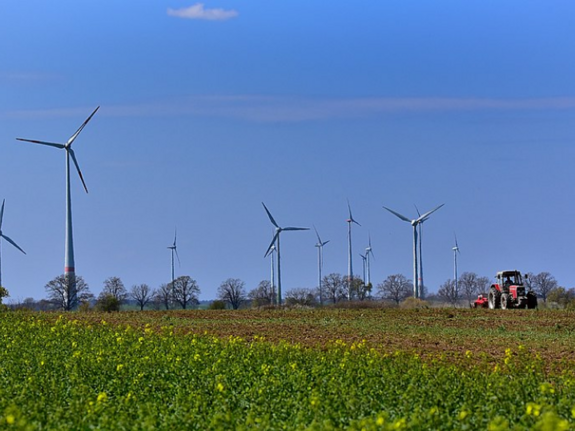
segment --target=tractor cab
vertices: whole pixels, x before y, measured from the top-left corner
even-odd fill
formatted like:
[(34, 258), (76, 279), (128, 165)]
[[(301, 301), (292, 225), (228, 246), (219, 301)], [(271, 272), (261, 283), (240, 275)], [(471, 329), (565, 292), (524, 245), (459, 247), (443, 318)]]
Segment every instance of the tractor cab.
[(515, 271), (502, 271), (498, 272), (496, 276), (497, 280), (497, 284), (503, 288), (508, 288), (511, 286), (523, 286), (522, 274), (518, 271), (514, 270)]

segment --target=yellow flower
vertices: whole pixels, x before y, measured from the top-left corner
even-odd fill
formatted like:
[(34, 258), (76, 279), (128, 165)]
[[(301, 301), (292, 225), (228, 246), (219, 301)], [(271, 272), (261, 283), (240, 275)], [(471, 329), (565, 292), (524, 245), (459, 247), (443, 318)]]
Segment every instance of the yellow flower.
[(100, 392), (97, 398), (97, 402), (105, 402), (107, 399), (107, 394), (104, 392)]
[(220, 381), (217, 385), (216, 389), (220, 392), (223, 392), (224, 391), (224, 387), (222, 383)]
[(9, 424), (14, 424), (15, 420), (15, 419), (14, 415), (10, 414), (6, 416), (6, 422)]

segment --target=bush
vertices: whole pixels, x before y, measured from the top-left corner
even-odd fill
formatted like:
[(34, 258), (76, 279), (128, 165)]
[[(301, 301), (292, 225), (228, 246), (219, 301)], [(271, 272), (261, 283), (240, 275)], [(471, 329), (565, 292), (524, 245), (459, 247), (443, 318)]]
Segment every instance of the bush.
[(96, 308), (98, 311), (111, 312), (120, 310), (120, 300), (113, 295), (109, 294), (100, 295), (96, 304)]
[(208, 309), (211, 310), (224, 310), (226, 309), (226, 305), (225, 301), (221, 300), (215, 300), (209, 305)]

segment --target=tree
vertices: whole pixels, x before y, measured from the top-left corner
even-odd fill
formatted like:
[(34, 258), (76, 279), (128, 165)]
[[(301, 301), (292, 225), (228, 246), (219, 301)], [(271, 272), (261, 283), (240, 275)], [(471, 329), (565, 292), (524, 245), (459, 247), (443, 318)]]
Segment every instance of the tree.
[(440, 287), (437, 293), (438, 297), (456, 307), (456, 305), (461, 296), (455, 285), (455, 280), (450, 279), (443, 283)]
[(271, 282), (268, 280), (262, 280), (257, 287), (253, 289), (248, 293), (248, 297), (256, 307), (260, 306), (269, 305), (273, 304), (274, 300), (274, 292), (271, 287)]
[(131, 297), (137, 302), (140, 307), (140, 309), (142, 312), (144, 308), (152, 299), (152, 292), (150, 288), (147, 284), (141, 284), (139, 285), (133, 285), (130, 292)]
[(110, 277), (104, 281), (104, 287), (99, 297), (110, 296), (115, 298), (119, 305), (123, 304), (127, 298), (128, 294), (125, 288), (123, 283), (119, 277)]
[(171, 305), (173, 301), (173, 293), (170, 285), (166, 284), (162, 284), (158, 289), (154, 291), (153, 295), (154, 301), (164, 306), (166, 310), (169, 310)]
[(96, 305), (96, 309), (100, 311), (109, 312), (120, 311), (121, 304), (118, 298), (113, 295), (109, 293), (102, 292), (99, 296)]
[(312, 306), (316, 304), (316, 298), (314, 293), (312, 289), (306, 288), (295, 288), (286, 292), (285, 300), (287, 305), (295, 305)]
[(344, 280), (341, 274), (337, 273), (331, 273), (331, 274), (324, 276), (322, 282), (322, 290), (325, 295), (325, 299), (335, 304), (337, 302), (341, 300), (346, 297), (345, 285)]
[(3, 299), (10, 296), (8, 291), (5, 287), (1, 286), (0, 287), (0, 304), (2, 304)]
[(363, 301), (369, 298), (372, 288), (371, 282), (367, 286), (361, 278), (353, 278), (351, 286), (352, 298), (356, 297), (359, 301)]
[(82, 302), (87, 302), (93, 300), (94, 296), (90, 291), (88, 285), (81, 276), (76, 276), (75, 279), (76, 284), (75, 295), (73, 295), (72, 285), (68, 283), (69, 278), (63, 274), (58, 276), (46, 284), (45, 288), (48, 294), (48, 300), (58, 308), (67, 311), (69, 311), (75, 308)]
[(393, 274), (395, 275), (390, 275), (381, 283), (377, 287), (378, 296), (384, 299), (392, 300), (397, 304), (409, 297), (412, 293), (412, 281), (408, 279), (402, 274)]
[(556, 287), (548, 293), (547, 298), (550, 302), (555, 302), (560, 305), (565, 307), (571, 304), (575, 299), (575, 288), (567, 289), (563, 287)]
[(548, 294), (554, 289), (558, 287), (558, 284), (555, 278), (548, 272), (542, 272), (536, 275), (530, 275), (528, 278), (530, 285), (537, 295), (541, 297), (545, 303), (546, 302)]
[(245, 287), (245, 283), (239, 279), (234, 279), (230, 278), (223, 282), (222, 282), (218, 289), (218, 299), (222, 300), (228, 303), (234, 310), (238, 309), (241, 304), (246, 298)]
[(194, 305), (199, 303), (198, 297), (200, 292), (200, 289), (196, 281), (189, 276), (181, 276), (168, 285), (171, 288), (173, 300), (179, 304), (184, 310), (190, 305)]
[(491, 281), (486, 277), (479, 277), (476, 273), (472, 272), (465, 272), (461, 274), (458, 280), (459, 294), (467, 298), (469, 305), (478, 294), (487, 292)]

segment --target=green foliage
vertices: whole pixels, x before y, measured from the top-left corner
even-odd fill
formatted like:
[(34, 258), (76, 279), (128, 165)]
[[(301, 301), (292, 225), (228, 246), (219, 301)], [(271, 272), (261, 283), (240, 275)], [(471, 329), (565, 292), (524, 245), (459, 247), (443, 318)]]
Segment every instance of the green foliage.
[(566, 430), (575, 427), (575, 372), (569, 367), (561, 373), (550, 373), (545, 363), (523, 347), (505, 350), (495, 365), (467, 351), (456, 359), (440, 355), (425, 359), (413, 352), (380, 353), (363, 340), (350, 343), (336, 340), (318, 348), (306, 348), (284, 342), (271, 343), (255, 335), (250, 342), (235, 337), (219, 338), (207, 335), (183, 334), (157, 321), (137, 327), (107, 322), (108, 314), (92, 314), (82, 323), (73, 315), (14, 312), (3, 314), (0, 319), (0, 428), (62, 430), (91, 429), (132, 429), (143, 430), (166, 429), (287, 429), (418, 430), (429, 429), (458, 430), (515, 429)]
[(226, 302), (222, 300), (215, 300), (211, 302), (208, 308), (210, 310), (225, 310), (226, 308)]
[(0, 304), (2, 304), (3, 299), (10, 296), (8, 291), (5, 287), (1, 286), (0, 287)]
[(99, 311), (110, 312), (119, 311), (120, 309), (121, 303), (120, 299), (113, 295), (104, 293), (99, 296), (96, 305), (96, 309)]

